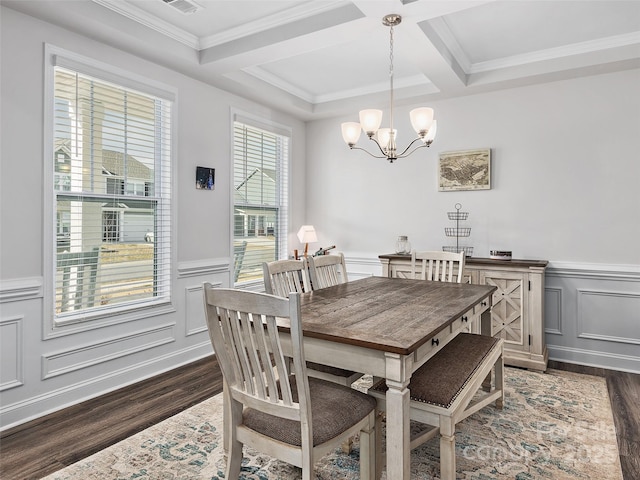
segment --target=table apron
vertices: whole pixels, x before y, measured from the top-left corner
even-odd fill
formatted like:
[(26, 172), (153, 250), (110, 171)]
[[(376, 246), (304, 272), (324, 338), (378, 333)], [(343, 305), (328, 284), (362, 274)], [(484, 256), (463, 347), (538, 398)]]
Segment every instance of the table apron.
[[(381, 377), (386, 377), (386, 359), (385, 352), (374, 349), (340, 343), (334, 341), (324, 340), (312, 337), (304, 337), (304, 350), (305, 360), (331, 366), (355, 371)], [(281, 334), (281, 340), (285, 354), (291, 353), (291, 343), (289, 334)]]

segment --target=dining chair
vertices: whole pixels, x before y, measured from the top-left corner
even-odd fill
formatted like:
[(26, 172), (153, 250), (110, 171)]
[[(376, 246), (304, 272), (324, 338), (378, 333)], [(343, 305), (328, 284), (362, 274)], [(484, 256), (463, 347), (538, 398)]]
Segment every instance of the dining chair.
[[(311, 287), (312, 291), (348, 282), (348, 279), (344, 255), (340, 253), (338, 254), (325, 255), (314, 257), (308, 257), (309, 272)], [(309, 363), (310, 368), (314, 368), (314, 374), (322, 378), (347, 385), (350, 385), (364, 375), (362, 373), (339, 369), (332, 367), (328, 367), (313, 363)]]
[(462, 283), (465, 259), (465, 255), (464, 251), (458, 253), (437, 251), (413, 251), (411, 261), (411, 270), (412, 278), (416, 279)]
[(288, 298), (291, 292), (303, 293), (310, 291), (307, 260), (304, 258), (298, 260), (286, 259), (267, 262), (263, 262), (263, 276), (266, 293)]
[(348, 282), (347, 273), (344, 256), (341, 252), (337, 254), (325, 255), (314, 257), (308, 257), (310, 278), (313, 290), (315, 290), (332, 286)]
[[(286, 259), (263, 263), (263, 275), (266, 293), (288, 298), (291, 292), (301, 293), (311, 291), (307, 257), (299, 260), (292, 260)], [(315, 378), (319, 378), (343, 385), (349, 386), (355, 381), (362, 376), (362, 374), (337, 367), (330, 366), (312, 362), (307, 362), (308, 375)]]
[[(360, 479), (373, 478), (375, 470), (375, 421), (376, 399), (357, 390), (308, 376), (305, 362), (299, 293), (291, 293), (288, 299), (264, 293), (218, 288), (206, 282), (203, 286), (206, 319), (211, 341), (225, 381), (225, 413), (230, 416), (225, 428), (227, 451), (226, 479), (238, 479), (241, 469), (243, 445), (247, 445), (267, 455), (300, 467), (303, 480), (315, 479), (314, 466), (319, 458), (340, 447), (342, 443), (355, 434), (360, 434)], [(279, 331), (277, 323), (289, 319), (290, 335)], [(293, 376), (288, 372), (285, 354), (293, 358)], [(283, 351), (283, 345), (290, 345), (291, 351)]]

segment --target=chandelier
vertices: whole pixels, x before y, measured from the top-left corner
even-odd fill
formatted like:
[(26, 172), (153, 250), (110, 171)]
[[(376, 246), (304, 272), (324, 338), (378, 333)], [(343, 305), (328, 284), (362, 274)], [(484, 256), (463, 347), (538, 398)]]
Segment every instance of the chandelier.
[[(394, 76), (393, 67), (394, 27), (401, 23), (402, 17), (396, 14), (390, 14), (383, 17), (382, 23), (390, 28), (390, 67), (389, 71), (390, 83), (390, 128), (381, 128), (383, 111), (374, 109), (360, 110), (359, 115), (360, 123), (354, 122), (348, 122), (342, 123), (342, 135), (349, 148), (362, 150), (374, 158), (385, 158), (392, 164), (396, 159), (407, 157), (420, 148), (429, 147), (435, 138), (436, 130), (436, 122), (433, 118), (433, 109), (426, 107), (417, 108), (410, 111), (410, 121), (418, 136), (398, 155), (397, 151), (396, 142), (397, 131), (394, 127), (393, 121), (394, 105), (394, 93), (393, 84)], [(363, 148), (356, 146), (362, 130), (375, 143), (380, 151), (381, 155), (374, 154)], [(414, 147), (417, 142), (421, 143)]]

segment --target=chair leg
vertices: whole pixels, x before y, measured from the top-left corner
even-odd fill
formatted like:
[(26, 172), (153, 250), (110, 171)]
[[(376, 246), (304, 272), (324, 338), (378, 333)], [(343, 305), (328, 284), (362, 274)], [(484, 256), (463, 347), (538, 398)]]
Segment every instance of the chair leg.
[(351, 437), (346, 440), (343, 443), (341, 447), (343, 453), (347, 454), (347, 455), (351, 453), (352, 444), (353, 442), (353, 437), (352, 439)]
[(225, 452), (229, 452), (229, 444), (231, 436), (231, 398), (229, 392), (228, 386), (225, 380), (223, 378), (223, 448)]
[(503, 409), (504, 403), (504, 360), (502, 354), (497, 360), (495, 364), (495, 386), (496, 390), (500, 389), (501, 395), (497, 400), (495, 405), (497, 409)]
[(228, 450), (227, 453), (227, 466), (225, 476), (228, 479), (236, 479), (239, 477), (243, 455), (243, 445), (237, 438), (236, 426), (239, 425), (242, 420), (242, 411), (243, 407), (241, 403), (231, 400), (228, 412), (229, 412), (228, 431), (224, 433), (229, 435), (226, 442)]
[(374, 478), (377, 480), (381, 478), (382, 470), (384, 466), (384, 455), (382, 447), (382, 424), (384, 416), (384, 412), (380, 410), (376, 409), (375, 418), (375, 474)]

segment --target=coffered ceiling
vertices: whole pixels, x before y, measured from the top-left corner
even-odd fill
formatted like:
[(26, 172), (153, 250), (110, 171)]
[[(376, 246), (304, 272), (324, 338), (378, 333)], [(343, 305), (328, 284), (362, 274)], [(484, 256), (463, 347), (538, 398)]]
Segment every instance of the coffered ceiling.
[[(396, 104), (414, 103), (566, 78), (640, 67), (640, 1), (592, 0), (481, 1), (477, 0), (172, 0), (111, 0), (1, 0), (1, 4), (94, 38), (128, 52), (178, 70), (216, 86), (307, 119), (355, 111), (364, 107), (388, 108), (389, 87), (389, 29), (380, 22), (385, 13), (402, 14), (402, 23), (394, 29), (394, 76)], [(188, 15), (181, 11), (194, 6), (198, 9)]]

